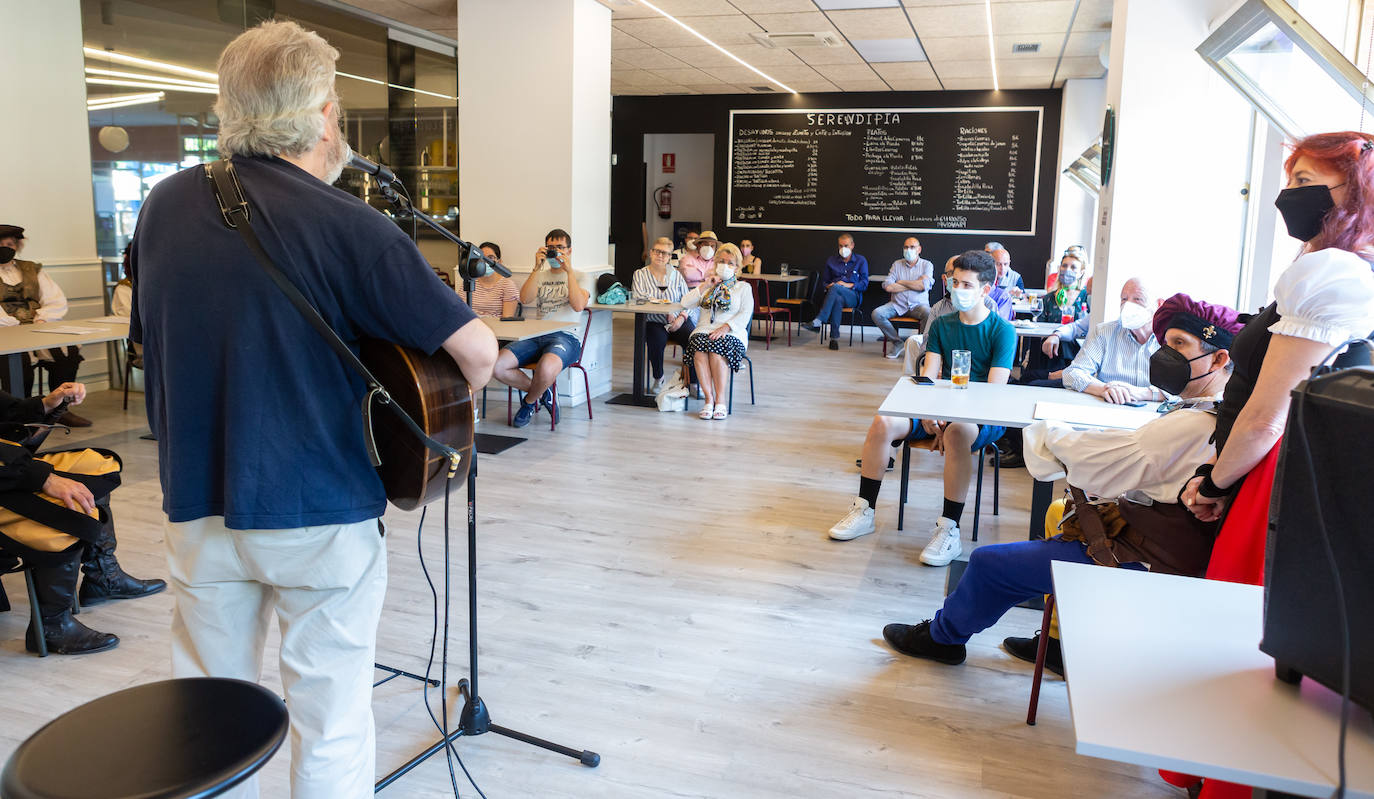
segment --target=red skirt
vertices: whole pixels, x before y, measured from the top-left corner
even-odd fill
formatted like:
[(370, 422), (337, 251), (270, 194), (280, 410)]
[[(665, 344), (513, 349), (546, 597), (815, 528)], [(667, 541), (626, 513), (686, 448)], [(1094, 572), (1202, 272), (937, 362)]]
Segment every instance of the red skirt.
[[(1246, 476), (1230, 507), (1214, 545), (1205, 578), (1254, 585), (1263, 585), (1265, 552), (1266, 548), (1270, 502), (1280, 447), (1281, 439), (1271, 450)], [(1249, 787), (1210, 779), (1205, 781), (1199, 799), (1250, 799), (1253, 790)], [(1182, 788), (1200, 781), (1197, 777), (1161, 770), (1160, 774), (1166, 782)]]

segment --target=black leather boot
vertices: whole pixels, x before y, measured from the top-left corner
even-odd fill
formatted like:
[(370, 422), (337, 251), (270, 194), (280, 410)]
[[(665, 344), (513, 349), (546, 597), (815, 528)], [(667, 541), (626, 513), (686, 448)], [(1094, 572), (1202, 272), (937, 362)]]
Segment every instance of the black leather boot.
[[(79, 556), (75, 555), (60, 565), (34, 569), (32, 574), (43, 626), (44, 638), (48, 652), (56, 654), (81, 654), (99, 652), (114, 648), (120, 642), (117, 636), (92, 630), (77, 620), (72, 611), (72, 599), (76, 589)], [(26, 633), (26, 649), (31, 652), (39, 652), (35, 627), (32, 620)]]
[(167, 585), (162, 579), (142, 580), (132, 577), (123, 571), (114, 554), (116, 543), (113, 522), (108, 506), (102, 505), (100, 509), (105, 521), (99, 538), (87, 548), (88, 553), (81, 567), (85, 575), (80, 588), (79, 598), (81, 606), (95, 605), (106, 601), (142, 597), (163, 591)]

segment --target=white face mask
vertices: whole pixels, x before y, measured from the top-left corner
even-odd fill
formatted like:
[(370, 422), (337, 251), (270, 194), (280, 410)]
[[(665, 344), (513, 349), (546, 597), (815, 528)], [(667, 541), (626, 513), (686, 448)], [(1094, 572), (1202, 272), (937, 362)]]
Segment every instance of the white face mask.
[(723, 281), (727, 281), (734, 277), (735, 273), (733, 267), (724, 263), (722, 263), (717, 266), (716, 273), (718, 278)]
[(916, 248), (907, 248), (903, 250), (904, 259), (909, 262), (913, 262), (918, 258), (919, 252)]
[(702, 246), (698, 248), (698, 256), (705, 259), (710, 259), (714, 254), (714, 249), (708, 245), (706, 246)]
[(842, 258), (849, 258), (852, 253), (852, 248), (845, 246), (839, 248), (839, 253)]
[(956, 309), (961, 312), (967, 312), (973, 310), (976, 306), (980, 297), (980, 290), (972, 288), (954, 288), (951, 292), (951, 302)]
[(1137, 303), (1129, 301), (1122, 305), (1121, 309), (1120, 320), (1122, 327), (1127, 330), (1136, 330), (1151, 324), (1154, 315), (1145, 307)]
[(695, 239), (690, 239), (685, 241), (685, 249), (689, 251), (695, 251), (697, 246)]

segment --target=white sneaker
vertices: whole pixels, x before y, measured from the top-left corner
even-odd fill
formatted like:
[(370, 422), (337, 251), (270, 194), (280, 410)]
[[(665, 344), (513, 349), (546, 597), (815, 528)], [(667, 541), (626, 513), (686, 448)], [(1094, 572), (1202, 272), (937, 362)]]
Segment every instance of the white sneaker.
[(890, 360), (894, 360), (902, 358), (904, 354), (903, 344), (899, 343), (895, 343), (889, 342), (889, 348), (885, 358)]
[(848, 513), (834, 526), (829, 531), (829, 537), (834, 540), (846, 541), (875, 532), (874, 515), (874, 510), (862, 497), (855, 497)]
[(650, 387), (650, 393), (656, 395), (662, 391), (666, 381), (666, 376), (664, 376), (652, 381)]
[(920, 561), (926, 565), (938, 567), (947, 565), (961, 554), (962, 550), (960, 538), (960, 531), (957, 523), (952, 520), (942, 516), (937, 521), (932, 531), (932, 538), (920, 555)]

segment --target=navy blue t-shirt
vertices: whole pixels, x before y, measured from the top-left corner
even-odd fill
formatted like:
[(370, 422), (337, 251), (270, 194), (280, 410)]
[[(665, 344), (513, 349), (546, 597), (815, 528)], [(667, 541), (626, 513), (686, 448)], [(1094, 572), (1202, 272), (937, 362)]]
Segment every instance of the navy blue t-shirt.
[[(386, 504), (384, 489), (366, 454), (360, 410), (365, 384), (324, 341), (269, 278), (236, 231), (226, 227), (201, 167), (181, 171), (155, 185), (142, 208), (129, 260), (135, 286), (130, 337), (143, 343), (148, 420), (158, 442), (164, 510), (173, 523), (220, 515), (232, 529), (275, 529), (356, 522), (382, 515)], [(436, 275), (407, 236), (383, 214), (282, 159), (237, 157), (233, 161), (252, 210), (252, 227), (277, 265), (354, 351), (359, 337), (379, 338), (431, 353), (475, 315)]]

